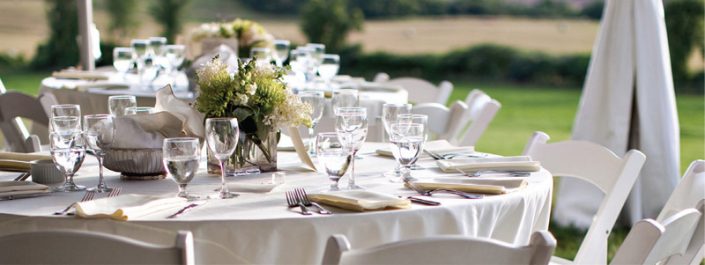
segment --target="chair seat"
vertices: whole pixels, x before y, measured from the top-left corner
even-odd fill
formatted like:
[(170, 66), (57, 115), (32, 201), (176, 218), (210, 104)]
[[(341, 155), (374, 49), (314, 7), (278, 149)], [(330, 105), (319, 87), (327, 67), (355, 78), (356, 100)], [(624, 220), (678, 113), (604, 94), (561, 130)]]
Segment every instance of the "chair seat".
[(570, 260), (560, 257), (556, 256), (552, 256), (550, 261), (549, 264), (554, 265), (561, 265), (572, 264), (574, 263)]

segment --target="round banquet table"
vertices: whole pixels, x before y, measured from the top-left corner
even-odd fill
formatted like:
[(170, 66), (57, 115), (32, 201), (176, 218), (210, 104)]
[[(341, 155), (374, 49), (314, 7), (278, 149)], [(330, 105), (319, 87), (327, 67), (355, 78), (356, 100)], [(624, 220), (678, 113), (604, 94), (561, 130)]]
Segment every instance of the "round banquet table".
[[(314, 173), (304, 167), (293, 152), (279, 152), (279, 169), (286, 173), (285, 183), (266, 193), (242, 193), (238, 198), (227, 200), (212, 199), (174, 219), (165, 219), (172, 211), (130, 221), (117, 221), (106, 219), (83, 219), (70, 216), (54, 216), (50, 214), (80, 199), (84, 193), (54, 193), (44, 196), (6, 201), (0, 201), (0, 235), (29, 231), (56, 229), (75, 229), (105, 232), (158, 244), (172, 245), (177, 230), (191, 230), (195, 239), (195, 255), (198, 264), (221, 263), (294, 264), (309, 264), (320, 263), (328, 237), (333, 234), (345, 234), (354, 248), (369, 247), (388, 242), (439, 235), (459, 235), (497, 239), (514, 244), (527, 244), (532, 232), (548, 228), (552, 188), (552, 175), (545, 170), (533, 173), (527, 179), (529, 185), (515, 192), (472, 200), (434, 195), (431, 199), (441, 202), (442, 206), (429, 206), (414, 204), (408, 209), (367, 212), (351, 212), (328, 206), (335, 214), (304, 216), (299, 214), (299, 209), (286, 207), (284, 191), (303, 186), (310, 194), (326, 190), (331, 182), (321, 173)], [(394, 166), (393, 159), (371, 154), (384, 143), (367, 143), (359, 153), (364, 157), (356, 162), (357, 183), (368, 190), (402, 196), (415, 194), (400, 184), (387, 181), (381, 174)], [(109, 186), (121, 186), (123, 194), (175, 195), (177, 187), (170, 179), (147, 181), (121, 181), (116, 172), (106, 171), (106, 179)], [(188, 189), (196, 194), (214, 194), (220, 179), (206, 174), (204, 165)], [(97, 162), (88, 157), (75, 180), (79, 184), (93, 187), (97, 182)], [(423, 178), (444, 175), (459, 175), (441, 173), (431, 158), (421, 158), (418, 163), (427, 169), (413, 171), (414, 177)], [(270, 173), (229, 178), (230, 183), (261, 183), (269, 179)], [(0, 173), (2, 179), (11, 179), (17, 173)], [(341, 180), (341, 187), (347, 184), (347, 176)]]

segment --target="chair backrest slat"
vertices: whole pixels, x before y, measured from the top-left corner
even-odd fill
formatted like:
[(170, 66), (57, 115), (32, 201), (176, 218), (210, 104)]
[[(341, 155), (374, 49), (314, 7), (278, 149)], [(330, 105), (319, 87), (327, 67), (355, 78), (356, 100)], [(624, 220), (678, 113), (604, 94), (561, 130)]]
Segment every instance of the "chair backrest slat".
[(410, 102), (417, 104), (424, 103), (439, 103), (445, 105), (451, 95), (453, 88), (452, 82), (444, 81), (437, 86), (425, 80), (412, 77), (401, 77), (399, 78), (395, 78), (381, 83), (389, 85), (397, 85), (407, 90), (409, 103)]

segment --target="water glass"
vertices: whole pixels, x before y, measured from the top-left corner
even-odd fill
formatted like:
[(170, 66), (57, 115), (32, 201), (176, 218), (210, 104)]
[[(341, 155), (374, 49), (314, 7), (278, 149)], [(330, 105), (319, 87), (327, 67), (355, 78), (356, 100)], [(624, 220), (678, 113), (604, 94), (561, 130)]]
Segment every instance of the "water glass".
[(175, 72), (182, 65), (185, 58), (186, 48), (184, 45), (166, 45), (164, 48), (164, 55), (168, 63), (169, 71), (171, 73)]
[(54, 189), (55, 191), (68, 192), (73, 192), (85, 190), (86, 186), (75, 185), (73, 178), (75, 174), (80, 168), (85, 157), (85, 150), (83, 138), (80, 132), (75, 132), (71, 134), (50, 133), (49, 137), (50, 143), (50, 152), (55, 165), (65, 176), (65, 181), (63, 185)]
[(69, 133), (76, 132), (81, 130), (81, 126), (80, 122), (81, 116), (80, 106), (75, 104), (63, 104), (59, 105), (51, 105), (50, 128), (50, 132), (65, 133)]
[(152, 107), (140, 107), (134, 106), (136, 107), (129, 107), (125, 109), (125, 115), (135, 115), (148, 114), (152, 114), (156, 112), (156, 109)]
[(131, 42), (131, 46), (137, 58), (141, 58), (145, 56), (147, 53), (149, 45), (149, 40), (143, 39), (133, 39)]
[(165, 54), (163, 49), (165, 45), (166, 47), (167, 42), (167, 38), (163, 37), (151, 37), (148, 39), (148, 43), (149, 41), (147, 53), (150, 53), (157, 56), (157, 57), (161, 57)]
[(250, 51), (250, 57), (254, 60), (256, 60), (256, 64), (259, 66), (267, 66), (271, 61), (271, 50), (268, 48), (252, 48)]
[(126, 109), (130, 107), (136, 107), (137, 105), (136, 101), (136, 97), (131, 95), (116, 95), (108, 97), (109, 108), (109, 113), (115, 117), (118, 117), (126, 115)]
[(416, 162), (422, 150), (422, 146), (425, 141), (424, 125), (415, 123), (397, 123), (391, 125), (389, 138), (391, 143), (395, 146), (392, 147), (392, 152), (396, 160), (402, 167), (401, 179), (399, 181), (410, 178), (410, 169), (412, 164)]
[(320, 43), (309, 43), (305, 46), (310, 49), (311, 49), (311, 55), (314, 60), (315, 60), (316, 67), (317, 67), (321, 64), (323, 59), (323, 55), (325, 54), (325, 45)]
[(103, 170), (103, 161), (106, 151), (113, 142), (115, 131), (113, 120), (113, 116), (108, 114), (96, 114), (94, 115), (85, 115), (83, 124), (84, 128), (84, 136), (87, 148), (91, 150), (96, 157), (99, 163), (99, 182), (97, 186), (89, 189), (99, 193), (112, 191), (112, 189), (107, 186), (104, 181)]
[[(366, 138), (368, 129), (367, 113), (367, 109), (362, 107), (344, 107), (336, 109), (336, 133), (342, 144), (349, 149), (351, 157), (354, 158), (356, 153), (360, 149)], [(355, 184), (355, 159), (352, 159), (351, 164), (351, 172), (349, 182), (349, 189), (359, 189), (360, 187)]]
[(283, 67), (283, 64), (287, 59), (289, 52), (290, 45), (290, 41), (278, 39), (274, 41), (275, 56), (275, 60), (278, 67)]
[(133, 48), (129, 47), (116, 47), (113, 51), (113, 65), (118, 73), (122, 75), (123, 79), (132, 66), (135, 59), (135, 53)]
[(331, 191), (339, 190), (338, 182), (346, 172), (352, 160), (353, 160), (350, 151), (343, 145), (338, 137), (337, 133), (332, 133), (319, 133), (316, 139), (316, 147), (319, 161), (322, 163), (328, 177), (333, 183), (330, 187)]
[[(410, 114), (411, 110), (411, 104), (405, 104), (387, 103), (383, 105), (382, 112), (382, 122), (386, 133), (390, 136), (391, 130), (391, 125), (396, 123), (398, 116), (405, 114)], [(395, 168), (383, 174), (393, 181), (397, 181), (401, 175), (400, 166), (397, 162)]]
[(341, 108), (351, 107), (355, 107), (359, 106), (359, 94), (358, 90), (354, 89), (341, 89), (334, 92), (332, 99), (332, 105), (334, 112)]
[[(428, 117), (427, 115), (419, 114), (400, 114), (397, 119), (397, 123), (411, 123), (422, 124), (423, 126), (424, 132), (424, 141), (428, 140), (429, 131), (428, 128)], [(422, 169), (422, 168), (418, 166), (415, 162), (413, 162), (410, 168), (413, 170)], [(422, 144), (421, 149), (423, 152), (423, 146)]]
[(234, 152), (238, 142), (239, 134), (239, 126), (236, 118), (208, 118), (206, 121), (206, 137), (209, 149), (211, 150), (214, 156), (219, 162), (221, 174), (221, 189), (219, 195), (220, 199), (225, 199), (237, 197), (237, 194), (229, 192), (225, 180), (225, 173), (226, 175), (224, 164)]
[(318, 69), (318, 73), (328, 84), (337, 74), (339, 69), (340, 59), (339, 55), (335, 54), (324, 54), (322, 57), (321, 63)]
[(315, 137), (315, 129), (318, 123), (322, 117), (325, 106), (325, 102), (324, 93), (321, 91), (312, 91), (308, 90), (299, 92), (298, 95), (303, 102), (311, 106), (312, 110), (311, 119), (312, 125), (309, 129), (309, 154), (313, 156), (316, 154), (314, 145)]
[(189, 196), (186, 190), (187, 185), (195, 176), (199, 167), (200, 154), (201, 148), (198, 138), (188, 137), (180, 137), (176, 138), (168, 138), (163, 141), (163, 161), (165, 169), (171, 178), (177, 183), (179, 192), (176, 196), (191, 199), (195, 199), (195, 197)]

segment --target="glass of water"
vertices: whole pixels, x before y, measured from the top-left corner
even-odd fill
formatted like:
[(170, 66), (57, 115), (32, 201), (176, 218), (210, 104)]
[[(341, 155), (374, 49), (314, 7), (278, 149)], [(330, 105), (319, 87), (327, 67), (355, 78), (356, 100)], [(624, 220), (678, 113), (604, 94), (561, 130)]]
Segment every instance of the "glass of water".
[(315, 64), (316, 68), (321, 64), (323, 59), (323, 55), (325, 54), (325, 45), (320, 43), (307, 43), (306, 47), (311, 49), (311, 55), (315, 61)]
[[(354, 158), (357, 151), (359, 151), (366, 139), (368, 130), (367, 113), (367, 109), (363, 107), (345, 107), (336, 109), (336, 133), (342, 144), (349, 149), (351, 157)], [(358, 189), (362, 188), (355, 184), (355, 159), (352, 159), (351, 164), (351, 170), (349, 182), (349, 189)]]
[(150, 37), (148, 40), (148, 50), (147, 52), (157, 56), (158, 57), (162, 57), (164, 54), (164, 47), (167, 43), (167, 38), (163, 37)]
[(133, 115), (148, 114), (152, 114), (156, 112), (155, 108), (151, 107), (129, 107), (125, 109), (125, 115)]
[(81, 132), (74, 132), (69, 134), (50, 133), (50, 152), (55, 165), (59, 170), (65, 174), (65, 178), (66, 180), (63, 185), (54, 189), (55, 191), (66, 192), (73, 192), (85, 190), (85, 186), (76, 185), (73, 179), (75, 174), (80, 168), (85, 157), (85, 149), (83, 139)]
[(185, 49), (186, 49), (184, 45), (166, 45), (164, 48), (164, 55), (168, 64), (169, 70), (168, 68), (169, 73), (173, 73), (178, 72), (179, 67), (182, 65), (185, 57)]
[(84, 140), (85, 138), (87, 148), (91, 150), (99, 162), (99, 182), (96, 187), (89, 189), (99, 193), (112, 191), (112, 189), (105, 184), (103, 173), (103, 162), (106, 151), (112, 144), (115, 133), (115, 127), (113, 121), (113, 116), (108, 114), (96, 114), (94, 115), (85, 115), (83, 124), (84, 128)]
[(319, 133), (316, 139), (316, 147), (319, 161), (323, 164), (329, 179), (334, 182), (330, 187), (331, 191), (339, 190), (338, 182), (346, 172), (352, 160), (353, 160), (350, 151), (340, 142), (337, 133), (327, 132), (329, 133)]
[(254, 60), (256, 60), (256, 64), (259, 66), (266, 66), (270, 64), (272, 58), (271, 57), (271, 50), (268, 48), (252, 48), (250, 51), (250, 57)]
[(274, 41), (275, 57), (275, 59), (277, 66), (282, 67), (285, 60), (286, 61), (287, 60), (289, 52), (290, 46), (290, 42), (291, 41), (278, 39)]
[(334, 92), (332, 99), (332, 105), (334, 113), (340, 108), (355, 107), (359, 106), (359, 94), (358, 90), (354, 89), (341, 89)]
[(324, 54), (322, 58), (320, 66), (318, 68), (318, 72), (321, 77), (327, 84), (329, 87), (330, 82), (337, 74), (339, 70), (340, 59), (339, 55), (335, 54)]
[(135, 53), (133, 48), (129, 47), (116, 47), (113, 51), (113, 65), (117, 72), (121, 74), (123, 79), (125, 79), (127, 73), (130, 69), (135, 59)]
[(194, 177), (199, 167), (200, 153), (201, 150), (198, 138), (188, 137), (180, 137), (176, 138), (168, 138), (163, 141), (163, 160), (164, 166), (167, 172), (178, 186), (179, 192), (176, 196), (191, 199), (196, 199), (186, 192), (186, 188), (188, 184)]
[(51, 107), (50, 128), (50, 132), (60, 133), (60, 134), (77, 132), (81, 131), (81, 113), (80, 106), (75, 104), (63, 104), (59, 105), (52, 105)]
[(411, 178), (410, 171), (411, 165), (417, 161), (418, 157), (422, 151), (422, 147), (425, 140), (424, 129), (425, 125), (414, 123), (397, 123), (391, 125), (391, 132), (389, 137), (390, 141), (394, 146), (392, 148), (392, 152), (396, 160), (402, 167), (401, 173), (402, 172), (400, 181)]
[[(382, 112), (382, 122), (386, 133), (389, 135), (391, 134), (391, 125), (397, 122), (398, 116), (401, 115), (410, 114), (411, 110), (411, 104), (405, 104), (387, 103), (383, 105)], [(389, 179), (394, 182), (398, 180), (401, 173), (400, 169), (400, 165), (396, 162), (395, 168), (383, 174)]]
[(318, 123), (322, 117), (325, 106), (325, 102), (324, 93), (321, 91), (316, 91), (309, 90), (305, 91), (301, 91), (298, 95), (304, 103), (311, 105), (312, 111), (311, 117), (312, 125), (308, 130), (309, 134), (309, 154), (315, 157), (316, 149), (314, 145), (315, 137), (315, 129)]
[(137, 105), (136, 101), (136, 97), (131, 95), (116, 95), (108, 97), (109, 108), (109, 113), (115, 117), (118, 117), (126, 115), (126, 109), (130, 107), (136, 107)]
[(237, 194), (229, 192), (225, 180), (225, 175), (226, 175), (224, 163), (234, 152), (238, 142), (239, 134), (239, 128), (237, 118), (208, 118), (206, 121), (206, 137), (209, 149), (211, 150), (214, 156), (219, 162), (221, 174), (221, 189), (219, 195), (220, 199), (225, 199), (237, 197)]
[[(428, 116), (421, 114), (413, 114), (400, 114), (397, 119), (397, 123), (414, 123), (423, 125), (424, 133), (424, 144), (427, 139), (429, 134), (428, 125)], [(422, 167), (418, 166), (414, 160), (410, 168), (413, 170), (422, 169)], [(423, 144), (420, 149), (423, 151)]]

